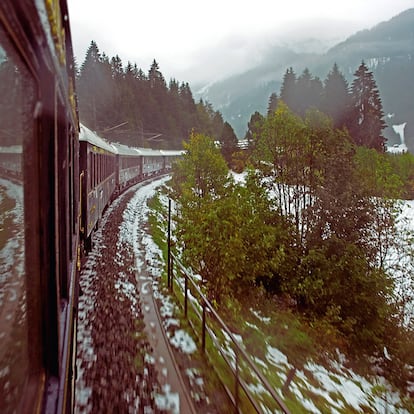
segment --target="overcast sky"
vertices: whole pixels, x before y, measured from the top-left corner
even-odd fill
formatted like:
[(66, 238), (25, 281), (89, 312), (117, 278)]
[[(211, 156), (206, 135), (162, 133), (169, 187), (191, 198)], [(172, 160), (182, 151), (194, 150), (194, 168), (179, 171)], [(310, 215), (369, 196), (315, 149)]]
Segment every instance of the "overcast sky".
[(91, 40), (95, 40), (100, 50), (110, 57), (118, 54), (125, 65), (129, 60), (147, 72), (155, 57), (167, 82), (172, 78), (192, 84), (202, 81), (207, 82), (252, 66), (266, 49), (273, 44), (281, 44), (302, 39), (315, 38), (338, 42), (359, 30), (372, 27), (382, 21), (388, 20), (406, 9), (414, 7), (414, 0), (295, 0), (250, 0), (210, 0), (201, 2), (196, 0), (153, 0), (68, 0), (74, 50), (78, 63), (82, 63)]

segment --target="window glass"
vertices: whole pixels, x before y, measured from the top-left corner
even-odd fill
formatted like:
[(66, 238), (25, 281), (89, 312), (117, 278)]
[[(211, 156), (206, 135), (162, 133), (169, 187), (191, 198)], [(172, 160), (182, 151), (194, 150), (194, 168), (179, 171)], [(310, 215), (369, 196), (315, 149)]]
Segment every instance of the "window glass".
[(23, 168), (24, 144), (33, 134), (33, 111), (34, 93), (33, 80), (7, 40), (4, 29), (0, 23), (0, 412), (18, 412), (18, 405), (29, 370), (27, 329), (28, 325), (27, 318), (25, 271), (24, 200), (24, 173)]

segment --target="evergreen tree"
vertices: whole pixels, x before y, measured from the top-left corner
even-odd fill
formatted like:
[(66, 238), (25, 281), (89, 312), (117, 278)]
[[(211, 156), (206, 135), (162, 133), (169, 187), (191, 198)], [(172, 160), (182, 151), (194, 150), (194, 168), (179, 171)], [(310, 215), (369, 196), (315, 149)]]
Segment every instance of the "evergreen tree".
[(134, 70), (136, 73), (136, 77), (138, 81), (147, 81), (148, 79), (143, 70), (140, 68), (137, 70), (136, 71), (137, 67), (135, 63)]
[(232, 163), (232, 156), (238, 149), (238, 141), (233, 129), (229, 123), (225, 121), (220, 139), (221, 147), (221, 152), (229, 167), (231, 167)]
[(84, 122), (91, 128), (95, 130), (99, 130), (111, 125), (114, 117), (114, 109), (112, 101), (114, 94), (114, 85), (112, 81), (111, 66), (108, 57), (103, 53), (101, 54), (96, 42), (92, 41), (87, 51), (85, 60), (80, 69), (78, 81), (79, 111), (81, 119)]
[[(199, 129), (201, 131), (208, 136), (212, 137), (214, 140), (212, 124), (212, 119), (214, 115), (214, 112), (211, 104), (207, 103), (205, 104), (201, 98), (196, 105), (197, 109), (197, 117)], [(218, 136), (217, 139), (218, 141)]]
[(112, 78), (115, 79), (122, 79), (124, 74), (123, 66), (121, 58), (117, 55), (114, 57), (112, 57), (111, 61), (110, 59), (111, 64)]
[(346, 125), (346, 122), (349, 116), (350, 104), (349, 86), (343, 75), (339, 70), (338, 65), (335, 63), (331, 71), (329, 72), (325, 81), (322, 106), (322, 111), (327, 114), (332, 118), (334, 128), (341, 128)]
[(92, 41), (86, 53), (85, 59), (80, 69), (78, 82), (79, 86), (78, 89), (81, 120), (89, 125), (93, 129), (97, 129), (98, 123), (97, 116), (98, 118), (98, 110), (97, 93), (100, 89), (101, 85), (101, 72), (100, 70), (101, 56), (96, 42)]
[(291, 66), (290, 68), (286, 70), (283, 80), (280, 92), (280, 98), (289, 108), (293, 109), (295, 105), (296, 101), (296, 75)]
[(166, 83), (164, 78), (159, 68), (159, 66), (155, 59), (154, 59), (148, 73), (148, 80), (151, 88), (154, 88), (160, 90), (165, 90), (166, 88)]
[(224, 126), (224, 122), (222, 114), (218, 111), (215, 111), (212, 118), (213, 137), (217, 140), (219, 140), (219, 138)]
[(148, 87), (149, 91), (147, 104), (146, 119), (147, 127), (153, 132), (160, 132), (165, 133), (167, 129), (166, 125), (167, 121), (168, 109), (167, 107), (168, 93), (166, 82), (159, 68), (159, 66), (155, 59), (154, 59), (148, 72)]
[(192, 93), (191, 89), (188, 83), (182, 82), (179, 89), (179, 93), (181, 105), (181, 132), (185, 140), (191, 134), (192, 129), (198, 129), (197, 118), (197, 109)]
[[(256, 111), (251, 117), (248, 123), (247, 131), (245, 137), (248, 143), (248, 147), (251, 152), (253, 152), (256, 146), (256, 143), (259, 138), (261, 134), (261, 130), (263, 125), (264, 119), (263, 115)], [(275, 111), (271, 111), (270, 114), (271, 114)]]
[(375, 149), (381, 152), (385, 152), (385, 139), (382, 134), (382, 131), (385, 127), (385, 122), (382, 120), (384, 115), (380, 95), (373, 74), (368, 69), (363, 61), (354, 74), (355, 78), (352, 83), (352, 104), (351, 117), (349, 123), (349, 127), (351, 134), (354, 139), (356, 144)]
[(269, 115), (275, 111), (277, 107), (278, 102), (278, 98), (276, 93), (272, 93), (269, 98), (268, 106), (267, 111), (267, 115)]
[(296, 99), (291, 109), (302, 117), (304, 117), (307, 110), (312, 107), (320, 110), (323, 90), (323, 85), (319, 78), (314, 78), (308, 68), (306, 68), (301, 75), (297, 80), (295, 88), (296, 90)]
[(122, 129), (116, 129), (105, 133), (108, 138), (130, 145), (148, 145), (144, 138), (149, 133), (162, 133), (163, 139), (162, 144), (152, 141), (150, 145), (177, 148), (181, 146), (183, 140), (187, 138), (193, 130), (213, 136), (216, 140), (220, 139), (224, 124), (222, 116), (219, 112), (214, 110), (210, 104), (202, 104), (196, 105), (189, 84), (184, 82), (180, 83), (173, 78), (168, 87), (155, 59), (153, 60), (147, 76), (143, 70), (129, 61), (124, 69), (121, 58), (117, 55), (110, 59), (105, 53), (101, 54), (96, 43), (92, 41), (77, 79), (77, 91), (78, 95), (81, 121), (94, 130), (102, 131), (114, 126), (123, 124)]
[(137, 74), (138, 68), (130, 62), (128, 62), (123, 75), (121, 84), (122, 92), (122, 102), (121, 117), (120, 123), (127, 121), (129, 128), (135, 131), (138, 138), (138, 144), (142, 145), (143, 141), (142, 132), (142, 108), (140, 104), (140, 99), (142, 95), (139, 89), (139, 83), (137, 80)]

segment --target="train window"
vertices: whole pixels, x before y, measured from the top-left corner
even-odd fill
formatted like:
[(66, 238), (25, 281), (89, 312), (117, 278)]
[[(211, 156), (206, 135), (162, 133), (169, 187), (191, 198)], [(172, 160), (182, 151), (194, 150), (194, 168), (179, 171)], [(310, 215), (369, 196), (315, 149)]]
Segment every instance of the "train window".
[(10, 43), (3, 27), (0, 22), (0, 368), (0, 412), (19, 412), (18, 406), (30, 369), (28, 338), (28, 308), (26, 291), (26, 264), (24, 185), (24, 165), (25, 145), (33, 135), (34, 81)]
[(95, 189), (97, 182), (97, 156), (94, 152), (93, 155), (93, 163), (94, 167), (93, 172), (94, 170), (93, 182), (93, 186)]
[(87, 189), (88, 194), (92, 187), (92, 154), (89, 152), (87, 152), (87, 159), (88, 157), (87, 166), (87, 184), (88, 182)]

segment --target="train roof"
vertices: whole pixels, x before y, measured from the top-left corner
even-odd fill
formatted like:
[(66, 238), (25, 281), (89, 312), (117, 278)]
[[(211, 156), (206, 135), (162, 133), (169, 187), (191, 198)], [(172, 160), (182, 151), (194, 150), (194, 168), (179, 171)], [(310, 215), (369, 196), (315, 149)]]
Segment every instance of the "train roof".
[(111, 145), (116, 152), (120, 155), (135, 156), (144, 156), (148, 157), (163, 156), (181, 156), (183, 151), (163, 150), (147, 148), (131, 147), (124, 144), (118, 143), (111, 143)]
[(184, 152), (183, 150), (160, 150), (148, 148), (144, 148), (130, 147), (124, 144), (118, 143), (111, 143), (102, 138), (84, 125), (80, 123), (80, 129), (79, 140), (84, 141), (115, 154), (123, 155), (128, 156), (144, 156), (148, 157), (163, 156), (170, 156), (174, 157), (178, 156), (182, 156)]
[(167, 156), (180, 156), (184, 155), (185, 151), (183, 150), (161, 150), (162, 155)]
[(111, 143), (111, 145), (116, 152), (120, 155), (135, 156), (139, 156), (139, 155), (136, 150), (136, 148), (127, 146), (127, 145), (119, 143)]
[(82, 124), (80, 124), (80, 129), (79, 140), (82, 141), (87, 142), (93, 145), (112, 153), (117, 154), (117, 150), (109, 143), (107, 141), (100, 137), (94, 132)]
[(136, 148), (136, 150), (140, 155), (147, 156), (181, 156), (183, 155), (184, 151), (174, 150), (160, 150), (145, 148)]

